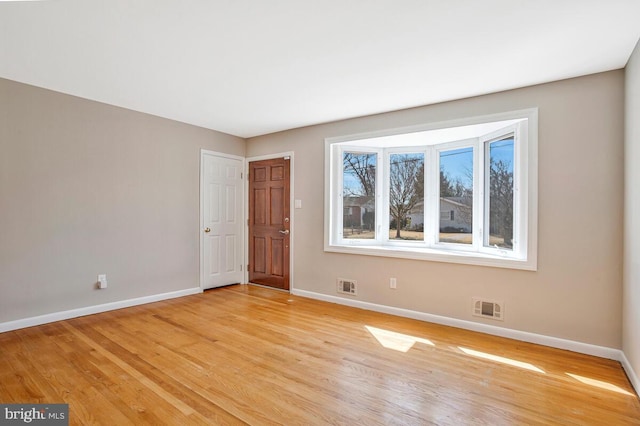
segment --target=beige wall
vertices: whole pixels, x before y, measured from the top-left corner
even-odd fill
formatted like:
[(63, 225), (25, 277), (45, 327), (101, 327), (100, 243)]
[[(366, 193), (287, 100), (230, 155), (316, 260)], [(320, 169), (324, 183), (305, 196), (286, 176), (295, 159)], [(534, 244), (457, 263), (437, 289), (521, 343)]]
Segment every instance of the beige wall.
[[(621, 348), (622, 268), (624, 71), (611, 72), (452, 102), (298, 129), (250, 139), (247, 145), (247, 157), (287, 151), (294, 151), (294, 197), (303, 201), (303, 209), (294, 210), (294, 288), (335, 296), (335, 278), (341, 277), (359, 280), (358, 300), (499, 326), (614, 348)], [(323, 252), (324, 138), (520, 109), (539, 107), (539, 219), (538, 272), (533, 272), (433, 262), (330, 253)], [(505, 322), (499, 322), (471, 317), (471, 300), (473, 296), (505, 301)], [(398, 290), (389, 290), (389, 277), (397, 277)]]
[[(360, 300), (616, 348), (622, 348), (622, 251), (624, 71), (606, 73), (436, 105), (293, 130), (248, 140), (247, 157), (294, 150), (294, 197), (303, 200), (303, 209), (294, 210), (294, 288), (335, 296), (335, 277), (358, 279)], [(198, 177), (200, 148), (245, 156), (245, 141), (232, 136), (0, 79), (0, 322), (198, 286)], [(533, 272), (453, 264), (329, 253), (323, 252), (324, 138), (520, 109), (539, 107), (539, 221), (538, 272)], [(624, 350), (637, 372), (640, 368), (640, 331), (638, 327), (640, 267), (630, 260), (640, 252), (627, 237)], [(505, 301), (505, 322), (495, 322), (470, 316), (473, 295)], [(639, 111), (637, 97), (627, 96), (627, 161), (640, 162), (640, 150), (633, 148), (640, 130), (632, 121)], [(640, 228), (629, 213), (640, 197), (637, 189), (627, 183), (627, 226), (636, 237)], [(638, 93), (638, 49), (627, 71), (627, 93)], [(97, 291), (94, 286), (97, 273), (108, 273), (109, 289)], [(627, 182), (639, 182), (633, 167), (628, 167)], [(388, 281), (391, 276), (398, 278), (398, 290), (389, 290)]]
[[(224, 134), (0, 79), (0, 323), (55, 312), (191, 288), (199, 287), (199, 157), (201, 148), (244, 156), (245, 140)], [(98, 273), (108, 274), (109, 288), (101, 291), (94, 288)]]
[(626, 356), (636, 374), (640, 374), (640, 42), (636, 47), (626, 69), (625, 126), (625, 201), (624, 266), (623, 349)]

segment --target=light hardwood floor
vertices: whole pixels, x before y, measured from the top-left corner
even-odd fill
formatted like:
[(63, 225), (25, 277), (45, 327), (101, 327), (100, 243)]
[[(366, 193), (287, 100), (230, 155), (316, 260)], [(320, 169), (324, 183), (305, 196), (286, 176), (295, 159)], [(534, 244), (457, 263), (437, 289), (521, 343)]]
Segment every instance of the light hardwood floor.
[(231, 286), (197, 295), (84, 317), (0, 334), (0, 403), (70, 403), (70, 424), (140, 425), (243, 424), (446, 425), (615, 425), (640, 424), (640, 403), (618, 362), (506, 339), (293, 296), (286, 293), (253, 286)]

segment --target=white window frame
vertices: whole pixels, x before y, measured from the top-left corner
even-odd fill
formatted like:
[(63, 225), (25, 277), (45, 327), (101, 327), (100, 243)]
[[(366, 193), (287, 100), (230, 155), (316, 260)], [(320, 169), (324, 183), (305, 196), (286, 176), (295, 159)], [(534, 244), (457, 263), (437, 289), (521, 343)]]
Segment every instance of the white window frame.
[[(391, 247), (396, 246), (410, 246), (424, 245), (424, 241), (414, 240), (401, 241), (390, 239), (388, 225), (391, 219), (389, 210), (390, 194), (390, 179), (385, 174), (382, 179), (383, 188), (382, 199), (383, 203), (380, 207), (384, 215), (381, 224), (387, 224), (385, 227), (381, 226), (381, 233), (384, 237), (383, 242)], [(383, 150), (384, 154), (384, 163), (385, 167), (384, 171), (388, 171), (390, 168), (390, 158), (392, 154), (423, 154), (425, 171), (428, 166), (428, 149), (421, 147), (391, 147)], [(425, 184), (425, 194), (423, 194), (424, 203), (426, 203), (427, 190)], [(426, 212), (423, 213), (426, 218)], [(387, 232), (383, 232), (385, 228)]]
[[(476, 199), (478, 195), (480, 173), (478, 169), (479, 160), (478, 151), (478, 142), (477, 138), (463, 140), (434, 145), (434, 169), (438, 176), (432, 186), (434, 192), (433, 201), (433, 210), (430, 215), (434, 219), (433, 228), (433, 246), (438, 249), (443, 250), (452, 250), (466, 252), (474, 252), (478, 251), (478, 245), (476, 239), (476, 235), (478, 228), (478, 224), (479, 214), (476, 213), (477, 204)], [(473, 218), (472, 229), (472, 244), (459, 244), (439, 241), (440, 217), (440, 183), (439, 179), (440, 161), (440, 153), (444, 151), (449, 151), (464, 148), (473, 148), (473, 209), (472, 214)]]
[[(383, 151), (379, 149), (365, 148), (358, 146), (342, 145), (339, 151), (340, 165), (342, 165), (342, 156), (344, 152), (355, 152), (365, 154), (377, 154), (375, 181), (375, 222), (374, 226), (375, 234), (375, 239), (363, 239), (351, 238), (347, 239), (343, 238), (343, 212), (336, 211), (336, 222), (337, 226), (336, 233), (337, 239), (341, 245), (348, 246), (371, 246), (380, 245), (383, 241), (380, 234), (381, 225), (379, 208), (383, 187), (380, 176), (380, 172), (383, 154)], [(342, 169), (338, 168), (336, 181), (339, 189), (336, 196), (343, 200), (343, 193), (344, 185)]]
[[(521, 240), (526, 239), (526, 229), (521, 225), (526, 223), (521, 214), (514, 213), (524, 211), (526, 204), (522, 203), (523, 199), (520, 188), (521, 176), (526, 168), (526, 164), (523, 165), (520, 160), (521, 157), (520, 153), (522, 145), (526, 146), (527, 132), (522, 132), (521, 127), (527, 128), (527, 123), (525, 122), (518, 126), (515, 125), (489, 133), (480, 137), (482, 164), (485, 170), (484, 176), (484, 180), (482, 184), (483, 194), (482, 200), (483, 222), (480, 226), (484, 231), (481, 237), (481, 245), (479, 249), (482, 252), (505, 257), (517, 258), (526, 256), (526, 249), (520, 244)], [(488, 170), (490, 166), (490, 160), (488, 155), (490, 143), (500, 140), (513, 133), (514, 141), (519, 141), (514, 144), (514, 191), (513, 246), (511, 250), (490, 247), (489, 242), (489, 205), (488, 201), (489, 193), (489, 187)], [(526, 187), (524, 197), (526, 197)]]
[[(537, 270), (537, 146), (538, 112), (537, 108), (480, 116), (422, 125), (325, 139), (325, 214), (324, 251), (331, 252), (404, 258), (528, 270)], [(474, 146), (473, 211), (473, 244), (462, 244), (439, 242), (439, 163), (440, 151)], [(398, 241), (389, 239), (389, 181), (388, 176), (390, 154), (403, 153), (425, 153), (425, 199), (424, 241)], [(484, 233), (488, 221), (486, 213), (488, 192), (487, 147), (489, 142), (501, 135), (506, 135), (514, 132), (514, 221), (513, 250), (485, 246)], [(375, 208), (375, 239), (342, 239), (343, 211), (343, 169), (342, 155), (344, 151), (377, 153)], [(503, 127), (468, 137), (438, 142), (437, 138), (451, 129), (482, 129), (484, 125), (502, 125), (504, 121)], [(405, 145), (388, 142), (395, 139), (412, 140), (425, 136), (428, 141), (425, 145), (417, 145), (413, 142)]]

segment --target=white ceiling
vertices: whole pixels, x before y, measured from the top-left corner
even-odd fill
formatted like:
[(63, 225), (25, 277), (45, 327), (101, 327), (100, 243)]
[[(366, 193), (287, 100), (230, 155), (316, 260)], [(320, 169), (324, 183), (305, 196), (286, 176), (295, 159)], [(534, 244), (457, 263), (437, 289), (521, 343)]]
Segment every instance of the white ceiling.
[(13, 80), (164, 117), (244, 137), (249, 137), (303, 126), (483, 94), (624, 67), (640, 35), (640, 0), (191, 0), (52, 0), (48, 1), (0, 1), (0, 77)]

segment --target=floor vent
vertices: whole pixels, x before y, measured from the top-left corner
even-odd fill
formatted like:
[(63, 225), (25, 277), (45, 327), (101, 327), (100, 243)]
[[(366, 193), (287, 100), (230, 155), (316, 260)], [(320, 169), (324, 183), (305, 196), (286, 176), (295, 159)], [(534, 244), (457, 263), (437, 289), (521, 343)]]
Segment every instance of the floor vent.
[(340, 293), (353, 295), (357, 295), (357, 282), (351, 279), (337, 278), (337, 292)]
[(473, 298), (473, 310), (472, 314), (476, 316), (494, 319), (499, 320), (504, 320), (504, 302), (491, 301), (478, 298)]

